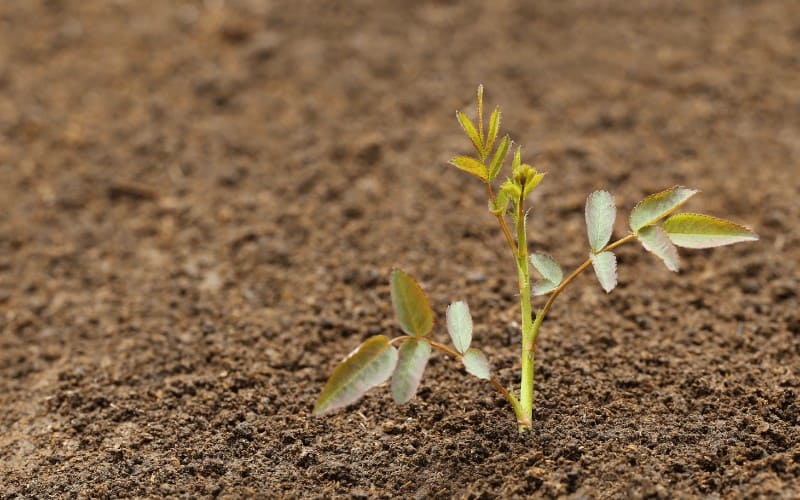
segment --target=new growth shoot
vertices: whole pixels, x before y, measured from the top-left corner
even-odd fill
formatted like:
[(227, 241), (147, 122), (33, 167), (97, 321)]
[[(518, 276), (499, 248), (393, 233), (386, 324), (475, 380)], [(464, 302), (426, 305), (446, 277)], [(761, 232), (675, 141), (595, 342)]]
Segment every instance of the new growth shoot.
[[(679, 266), (678, 247), (694, 249), (710, 248), (759, 239), (756, 234), (744, 226), (706, 215), (675, 212), (699, 191), (678, 186), (650, 195), (633, 207), (628, 220), (629, 233), (616, 241), (611, 241), (617, 211), (613, 196), (606, 191), (595, 191), (588, 196), (585, 207), (589, 251), (586, 260), (567, 276), (554, 258), (539, 252), (529, 253), (527, 228), (528, 198), (546, 175), (523, 161), (519, 145), (511, 154), (510, 175), (502, 182), (496, 182), (512, 149), (512, 142), (507, 135), (500, 137), (501, 112), (498, 106), (491, 113), (487, 124), (484, 119), (483, 87), (478, 86), (476, 123), (464, 113), (457, 111), (457, 119), (474, 149), (474, 155), (454, 157), (449, 163), (479, 180), (486, 191), (489, 211), (498, 223), (515, 266), (518, 279), (522, 336), (520, 358), (519, 397), (493, 376), (489, 361), (481, 350), (471, 347), (473, 324), (468, 305), (462, 300), (451, 303), (446, 312), (446, 325), (453, 347), (438, 342), (429, 337), (434, 325), (434, 315), (425, 293), (416, 281), (402, 270), (394, 269), (390, 278), (392, 304), (403, 335), (391, 339), (383, 334), (369, 338), (347, 357), (334, 371), (323, 390), (313, 411), (314, 415), (322, 415), (355, 402), (370, 389), (391, 379), (391, 392), (396, 404), (405, 404), (414, 397), (432, 350), (437, 350), (459, 361), (468, 374), (488, 381), (507, 400), (514, 411), (520, 431), (529, 429), (533, 420), (534, 358), (537, 338), (542, 324), (557, 298), (582, 272), (591, 266), (601, 287), (609, 293), (617, 286), (617, 261), (614, 250), (627, 243), (637, 241), (648, 251), (657, 256), (670, 271), (678, 272)], [(534, 314), (531, 297), (547, 297)], [(532, 283), (531, 268), (540, 276)]]

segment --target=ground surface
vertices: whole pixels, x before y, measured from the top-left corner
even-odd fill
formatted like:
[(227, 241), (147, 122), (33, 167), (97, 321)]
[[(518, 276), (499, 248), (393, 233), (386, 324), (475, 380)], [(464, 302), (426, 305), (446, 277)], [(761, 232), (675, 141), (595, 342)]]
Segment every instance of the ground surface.
[[(578, 2), (340, 2), (22, 0), (0, 2), (0, 497), (209, 495), (293, 497), (588, 495), (592, 497), (800, 495), (800, 180), (800, 4), (794, 1)], [(755, 226), (762, 241), (714, 251), (685, 251), (679, 276), (634, 246), (620, 250), (620, 288), (606, 296), (590, 275), (581, 277), (556, 305), (540, 336), (534, 430), (521, 437), (503, 400), (440, 356), (431, 361), (418, 398), (405, 407), (394, 407), (385, 388), (374, 391), (358, 405), (320, 420), (308, 414), (333, 366), (364, 338), (379, 333), (398, 334), (388, 303), (388, 273), (399, 264), (422, 281), (440, 317), (449, 300), (467, 299), (476, 318), (476, 344), (485, 349), (504, 384), (517, 383), (518, 319), (513, 268), (477, 183), (445, 165), (448, 157), (468, 150), (454, 119), (454, 109), (468, 109), (478, 82), (486, 84), (488, 103), (505, 105), (504, 127), (548, 176), (535, 196), (532, 247), (552, 254), (570, 268), (587, 254), (581, 207), (591, 189), (610, 188), (623, 212), (648, 193), (680, 183), (704, 190), (688, 207)]]

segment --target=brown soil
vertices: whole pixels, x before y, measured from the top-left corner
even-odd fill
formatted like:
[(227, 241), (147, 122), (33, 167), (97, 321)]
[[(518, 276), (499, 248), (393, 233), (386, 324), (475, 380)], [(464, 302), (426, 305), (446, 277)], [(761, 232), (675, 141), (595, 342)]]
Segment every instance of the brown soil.
[[(87, 0), (0, 1), (0, 498), (89, 496), (450, 497), (538, 496), (645, 497), (800, 495), (800, 180), (800, 4), (792, 0), (764, 2), (387, 2)], [(560, 298), (539, 339), (534, 430), (520, 437), (507, 404), (486, 384), (477, 383), (445, 357), (433, 358), (417, 399), (397, 408), (383, 387), (349, 409), (318, 420), (308, 413), (334, 364), (362, 340), (377, 333), (398, 334), (388, 303), (388, 270), (398, 264), (420, 279), (440, 316), (449, 300), (468, 299), (476, 321), (476, 343), (487, 352), (502, 382), (517, 384), (518, 314), (513, 267), (479, 185), (445, 164), (451, 154), (468, 151), (453, 112), (470, 106), (478, 82), (486, 83), (488, 102), (505, 105), (504, 127), (548, 176), (535, 197), (531, 243), (571, 267), (585, 258), (582, 203), (591, 189), (610, 188), (625, 212), (645, 194), (680, 183), (704, 190), (688, 207), (754, 225), (762, 241), (713, 251), (683, 251), (683, 271), (676, 276), (639, 248), (621, 249), (620, 287), (607, 296), (587, 274)]]

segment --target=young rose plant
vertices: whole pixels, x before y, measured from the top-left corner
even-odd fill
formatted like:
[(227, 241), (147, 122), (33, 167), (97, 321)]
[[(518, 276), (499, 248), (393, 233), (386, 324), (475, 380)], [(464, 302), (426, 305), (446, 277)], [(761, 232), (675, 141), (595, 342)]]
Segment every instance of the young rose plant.
[[(414, 279), (398, 268), (393, 271), (390, 279), (392, 303), (398, 322), (405, 335), (393, 338), (381, 335), (369, 338), (347, 357), (334, 371), (321, 393), (313, 411), (315, 415), (322, 415), (355, 402), (370, 389), (391, 379), (391, 392), (396, 404), (404, 404), (414, 397), (433, 348), (460, 361), (469, 374), (488, 381), (507, 399), (515, 413), (520, 431), (530, 428), (532, 420), (535, 345), (542, 324), (558, 295), (582, 272), (592, 266), (602, 289), (609, 293), (617, 284), (617, 261), (613, 250), (627, 243), (637, 241), (648, 251), (660, 258), (669, 270), (677, 272), (679, 267), (678, 247), (694, 249), (709, 248), (758, 239), (757, 235), (746, 227), (711, 216), (691, 213), (676, 213), (698, 190), (677, 186), (649, 196), (633, 207), (628, 220), (630, 233), (610, 243), (617, 209), (612, 195), (606, 191), (595, 191), (588, 196), (585, 209), (589, 248), (588, 258), (567, 276), (552, 257), (538, 252), (529, 254), (526, 227), (527, 219), (526, 200), (545, 175), (521, 160), (521, 148), (517, 147), (511, 159), (511, 175), (495, 190), (495, 181), (505, 164), (512, 143), (507, 134), (498, 141), (501, 112), (495, 107), (489, 118), (488, 127), (484, 126), (482, 85), (477, 91), (477, 126), (465, 113), (457, 112), (457, 118), (475, 150), (475, 156), (456, 156), (450, 163), (475, 177), (484, 185), (488, 198), (489, 211), (497, 219), (516, 266), (519, 289), (522, 337), (521, 346), (521, 375), (519, 397), (492, 376), (489, 361), (479, 349), (471, 347), (473, 323), (466, 301), (453, 302), (446, 310), (446, 327), (453, 344), (452, 348), (430, 338), (435, 319), (426, 295)], [(544, 303), (534, 315), (531, 296), (546, 296)], [(531, 284), (530, 267), (538, 272), (540, 279)]]

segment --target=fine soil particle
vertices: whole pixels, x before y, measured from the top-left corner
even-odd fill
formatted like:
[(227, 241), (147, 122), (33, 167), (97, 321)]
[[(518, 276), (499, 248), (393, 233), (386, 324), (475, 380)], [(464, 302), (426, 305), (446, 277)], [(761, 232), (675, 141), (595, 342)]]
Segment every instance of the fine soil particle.
[[(202, 496), (318, 498), (343, 497), (743, 497), (800, 495), (800, 166), (800, 5), (797, 1), (570, 2), (403, 2), (32, 0), (0, 3), (0, 497)], [(519, 335), (514, 268), (478, 183), (445, 164), (450, 155), (469, 152), (453, 111), (471, 108), (476, 84), (485, 83), (487, 106), (504, 105), (503, 128), (526, 147), (524, 155), (548, 175), (534, 196), (531, 248), (552, 254), (568, 269), (585, 259), (587, 247), (581, 207), (591, 189), (610, 189), (623, 213), (645, 195), (679, 183), (703, 190), (687, 207), (754, 226), (761, 241), (708, 251), (682, 251), (682, 272), (668, 272), (654, 257), (633, 246), (620, 248), (620, 287), (606, 296), (590, 274), (581, 277), (558, 301), (539, 338), (533, 431), (520, 436), (505, 400), (444, 357), (434, 355), (416, 400), (397, 408), (383, 387), (346, 410), (316, 419), (309, 412), (331, 369), (362, 340), (374, 334), (400, 334), (389, 305), (388, 275), (399, 264), (422, 282), (438, 315), (435, 339), (446, 341), (441, 321), (448, 301), (466, 299), (475, 317), (475, 345), (486, 351), (502, 383), (517, 384)]]

